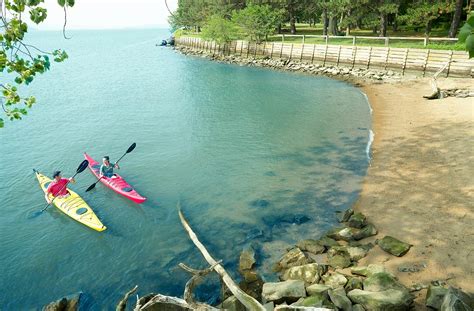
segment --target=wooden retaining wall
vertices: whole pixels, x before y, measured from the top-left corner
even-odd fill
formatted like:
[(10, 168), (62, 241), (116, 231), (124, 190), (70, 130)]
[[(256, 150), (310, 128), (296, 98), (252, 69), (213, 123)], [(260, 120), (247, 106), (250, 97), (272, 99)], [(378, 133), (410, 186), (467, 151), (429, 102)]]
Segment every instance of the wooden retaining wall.
[(198, 50), (203, 50), (211, 54), (237, 55), (247, 57), (259, 57), (266, 56), (272, 58), (280, 58), (292, 60), (296, 60), (325, 65), (340, 65), (354, 67), (376, 68), (401, 71), (404, 75), (406, 71), (416, 72), (424, 75), (428, 72), (435, 72), (449, 62), (449, 64), (444, 72), (446, 76), (468, 77), (474, 77), (474, 59), (469, 59), (467, 52), (461, 51), (425, 49), (419, 49), (363, 46), (329, 45), (308, 44), (273, 42), (264, 42), (260, 44), (242, 40), (233, 41), (227, 44), (220, 45), (213, 41), (208, 41), (194, 37), (181, 37), (176, 39), (176, 44), (186, 46)]

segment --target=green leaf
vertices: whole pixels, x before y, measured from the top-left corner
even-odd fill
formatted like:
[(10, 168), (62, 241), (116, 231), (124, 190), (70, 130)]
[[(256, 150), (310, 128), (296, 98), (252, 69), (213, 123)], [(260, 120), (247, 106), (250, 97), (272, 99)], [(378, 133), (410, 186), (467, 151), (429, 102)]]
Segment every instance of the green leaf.
[(75, 0), (66, 0), (66, 2), (69, 7), (73, 7), (75, 3)]
[(471, 26), (473, 29), (474, 27), (474, 15), (470, 16), (466, 23), (467, 24)]
[(58, 4), (62, 7), (64, 7), (66, 3), (66, 0), (58, 0)]
[(472, 58), (474, 57), (474, 35), (472, 34), (468, 36), (466, 40), (466, 49), (469, 53), (469, 57)]
[(471, 33), (473, 29), (468, 23), (465, 23), (461, 28), (459, 32), (458, 38), (460, 43), (463, 43)]
[(42, 22), (46, 19), (47, 15), (47, 10), (43, 8), (39, 7), (33, 8), (35, 9), (30, 10), (30, 18), (34, 23), (38, 24)]
[(4, 126), (4, 121), (1, 117), (0, 119), (0, 128), (3, 128)]
[(43, 2), (45, 1), (43, 0), (27, 0), (27, 4), (29, 7), (33, 7), (38, 5)]

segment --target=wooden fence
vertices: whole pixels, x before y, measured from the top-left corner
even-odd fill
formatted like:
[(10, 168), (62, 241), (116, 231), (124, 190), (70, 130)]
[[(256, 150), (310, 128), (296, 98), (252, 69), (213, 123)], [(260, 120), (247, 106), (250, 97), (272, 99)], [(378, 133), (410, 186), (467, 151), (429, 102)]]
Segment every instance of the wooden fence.
[(264, 57), (294, 60), (325, 65), (342, 65), (352, 67), (378, 68), (388, 70), (400, 70), (403, 74), (407, 71), (418, 72), (424, 75), (428, 72), (435, 72), (450, 62), (445, 71), (445, 76), (474, 77), (474, 59), (469, 59), (467, 52), (449, 50), (419, 49), (363, 46), (328, 45), (270, 42), (264, 42), (259, 44), (242, 40), (233, 41), (227, 44), (220, 45), (213, 41), (208, 41), (195, 37), (181, 37), (176, 39), (176, 44), (186, 46), (198, 50), (202, 50), (212, 54), (235, 55), (247, 57)]

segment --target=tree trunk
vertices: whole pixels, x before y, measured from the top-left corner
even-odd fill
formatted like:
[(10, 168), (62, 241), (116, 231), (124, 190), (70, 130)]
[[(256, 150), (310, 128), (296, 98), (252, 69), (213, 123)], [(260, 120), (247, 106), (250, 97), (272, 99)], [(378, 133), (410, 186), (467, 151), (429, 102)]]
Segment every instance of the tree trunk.
[(282, 25), (280, 22), (277, 27), (277, 33), (280, 34), (282, 33)]
[(397, 32), (398, 30), (398, 14), (396, 14), (395, 13), (393, 22), (392, 27), (394, 32)]
[(357, 29), (360, 29), (358, 30), (362, 29), (362, 18), (358, 18), (356, 22), (356, 25)]
[(430, 19), (426, 24), (425, 32), (425, 36), (429, 36), (430, 32), (431, 32), (432, 24), (432, 20)]
[(463, 0), (456, 0), (455, 9), (448, 36), (453, 39), (456, 35), (457, 31), (459, 27), (462, 11), (463, 4)]
[(387, 15), (385, 13), (381, 13), (380, 16), (380, 31), (379, 36), (382, 37), (386, 37), (387, 31)]
[(327, 13), (327, 9), (324, 9), (323, 12), (323, 35), (327, 35), (328, 33), (328, 29), (329, 21)]
[(292, 11), (290, 11), (290, 30), (291, 34), (296, 34), (296, 27), (295, 18)]
[(338, 34), (338, 20), (337, 16), (334, 16), (330, 18), (329, 23), (329, 29), (331, 34), (335, 36), (339, 35)]

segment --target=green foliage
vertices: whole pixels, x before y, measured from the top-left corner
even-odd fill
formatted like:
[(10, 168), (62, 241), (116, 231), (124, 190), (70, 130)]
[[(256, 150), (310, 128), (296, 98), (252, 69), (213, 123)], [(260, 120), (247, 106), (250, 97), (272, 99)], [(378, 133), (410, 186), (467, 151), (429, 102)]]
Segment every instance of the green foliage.
[[(66, 51), (58, 50), (47, 52), (42, 51), (36, 47), (28, 44), (23, 41), (28, 31), (28, 25), (22, 18), (25, 12), (29, 13), (30, 20), (35, 24), (39, 24), (47, 18), (47, 10), (40, 6), (45, 0), (4, 0), (5, 8), (8, 12), (9, 19), (1, 18), (2, 28), (0, 35), (1, 48), (0, 51), (0, 72), (8, 74), (2, 75), (2, 80), (12, 79), (11, 83), (4, 81), (0, 82), (1, 93), (0, 97), (0, 101), (5, 117), (10, 120), (18, 120), (28, 113), (27, 109), (31, 108), (36, 101), (35, 96), (22, 97), (18, 92), (18, 86), (23, 84), (26, 85), (30, 84), (38, 74), (42, 74), (49, 70), (51, 64), (50, 55), (55, 62), (61, 62), (68, 58)], [(71, 7), (74, 5), (74, 0), (58, 0), (59, 5)], [(4, 119), (0, 117), (0, 128), (4, 127)], [(32, 53), (37, 51), (39, 54)]]
[(243, 33), (251, 40), (254, 40), (260, 42), (268, 36), (274, 33), (278, 24), (282, 22), (283, 18), (283, 11), (279, 10), (274, 10), (268, 5), (249, 5), (244, 9), (234, 12), (231, 19), (241, 28)]
[(231, 21), (217, 14), (210, 17), (202, 30), (202, 38), (210, 40), (214, 40), (219, 43), (226, 43), (237, 38), (237, 30), (235, 24)]
[(461, 43), (465, 43), (466, 47), (466, 51), (468, 51), (470, 59), (474, 57), (474, 15), (472, 15), (461, 28), (458, 36), (459, 40)]

